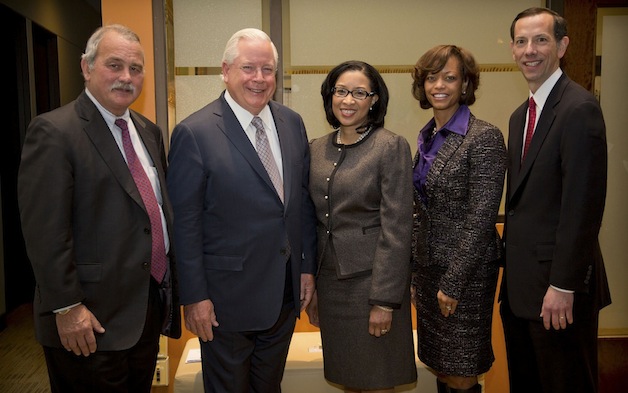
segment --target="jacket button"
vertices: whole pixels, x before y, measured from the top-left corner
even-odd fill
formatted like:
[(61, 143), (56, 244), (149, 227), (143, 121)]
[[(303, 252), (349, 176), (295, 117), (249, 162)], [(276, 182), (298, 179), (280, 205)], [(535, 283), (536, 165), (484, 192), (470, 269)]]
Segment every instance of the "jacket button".
[(145, 270), (149, 270), (150, 268), (150, 263), (146, 262), (143, 262), (142, 264), (142, 268)]
[(510, 216), (514, 216), (515, 212), (514, 210), (509, 210), (508, 215)]

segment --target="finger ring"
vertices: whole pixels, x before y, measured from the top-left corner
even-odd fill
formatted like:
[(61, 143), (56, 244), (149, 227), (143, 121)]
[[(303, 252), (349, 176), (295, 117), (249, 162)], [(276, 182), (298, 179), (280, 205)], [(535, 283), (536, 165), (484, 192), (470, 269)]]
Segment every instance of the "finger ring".
[(562, 319), (561, 320), (566, 318), (562, 316), (558, 319)]
[(388, 330), (386, 329), (381, 329), (381, 333), (384, 334), (388, 333)]
[(452, 308), (451, 305), (447, 305), (446, 307), (447, 311), (451, 311)]

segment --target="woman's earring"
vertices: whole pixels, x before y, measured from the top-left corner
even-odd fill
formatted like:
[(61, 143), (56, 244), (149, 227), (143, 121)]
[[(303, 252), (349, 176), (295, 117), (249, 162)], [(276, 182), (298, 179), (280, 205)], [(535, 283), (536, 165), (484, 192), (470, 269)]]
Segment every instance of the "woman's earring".
[(369, 109), (369, 111), (372, 111), (373, 107), (371, 106)]

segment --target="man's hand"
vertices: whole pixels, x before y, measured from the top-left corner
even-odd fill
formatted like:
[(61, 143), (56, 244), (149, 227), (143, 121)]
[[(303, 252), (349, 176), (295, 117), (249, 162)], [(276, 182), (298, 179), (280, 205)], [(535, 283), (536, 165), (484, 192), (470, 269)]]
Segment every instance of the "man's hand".
[(549, 330), (552, 326), (555, 330), (566, 329), (567, 324), (573, 324), (573, 308), (574, 294), (560, 291), (557, 290), (552, 287), (549, 287), (544, 297), (540, 317), (543, 318), (543, 323), (546, 330)]
[(97, 348), (96, 338), (94, 332), (102, 334), (105, 330), (96, 318), (85, 305), (81, 304), (74, 307), (67, 313), (63, 315), (56, 313), (56, 323), (58, 332), (62, 345), (67, 351), (71, 351), (76, 355), (82, 355), (86, 357), (95, 352)]
[(301, 273), (300, 298), (300, 312), (306, 309), (312, 299), (315, 289), (315, 281), (314, 276), (315, 275), (311, 274)]
[(208, 299), (202, 301), (184, 306), (185, 325), (187, 329), (200, 338), (203, 342), (212, 341), (213, 339), (213, 327), (219, 327), (216, 316), (213, 303)]
[(308, 316), (310, 323), (311, 324), (316, 327), (320, 328), (318, 312), (318, 308), (317, 291), (314, 291), (314, 293), (310, 302), (306, 308), (306, 312)]

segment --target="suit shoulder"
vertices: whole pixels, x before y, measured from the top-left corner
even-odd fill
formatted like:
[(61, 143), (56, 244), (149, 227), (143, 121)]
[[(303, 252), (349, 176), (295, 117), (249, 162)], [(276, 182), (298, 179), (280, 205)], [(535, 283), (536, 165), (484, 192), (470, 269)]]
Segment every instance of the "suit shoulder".
[(155, 123), (139, 112), (132, 110), (130, 110), (131, 114), (136, 117), (143, 121), (147, 127), (149, 126), (153, 126), (157, 127), (157, 125)]
[(469, 123), (469, 129), (468, 134), (474, 134), (472, 135), (483, 134), (498, 135), (503, 136), (502, 132), (497, 126), (487, 121), (472, 116)]
[(380, 145), (387, 146), (386, 150), (407, 151), (410, 155), (410, 146), (408, 140), (404, 137), (388, 129), (382, 127), (374, 131), (372, 136), (374, 143)]
[(292, 109), (284, 105), (274, 101), (270, 101), (269, 104), (271, 110), (274, 116), (277, 115), (285, 117), (289, 119), (295, 119), (301, 121), (303, 120), (300, 114)]
[[(197, 126), (202, 126), (207, 127), (208, 123), (212, 122), (213, 123), (215, 119), (221, 116), (225, 109), (221, 102), (219, 98), (213, 101), (190, 114), (181, 121), (177, 126), (183, 124), (191, 128), (195, 128)], [(228, 105), (225, 105), (227, 108), (228, 110)]]
[(374, 137), (377, 138), (395, 142), (400, 143), (407, 142), (406, 138), (386, 128), (382, 127), (381, 127), (374, 133)]
[(505, 149), (504, 135), (501, 130), (496, 126), (486, 121), (472, 117), (469, 126), (466, 138), (472, 143), (477, 143), (488, 146), (500, 147), (504, 146)]

